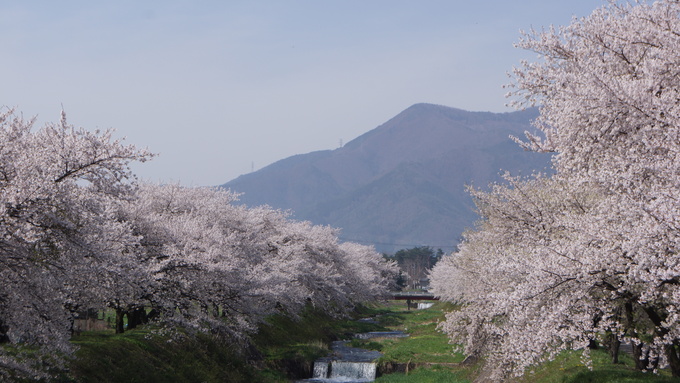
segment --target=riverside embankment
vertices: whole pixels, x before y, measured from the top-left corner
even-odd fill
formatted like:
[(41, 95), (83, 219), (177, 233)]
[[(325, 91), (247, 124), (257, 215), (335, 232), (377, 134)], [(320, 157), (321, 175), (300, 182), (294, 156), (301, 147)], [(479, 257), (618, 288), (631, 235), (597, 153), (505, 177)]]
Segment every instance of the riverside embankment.
[[(113, 330), (85, 332), (74, 338), (74, 343), (80, 347), (76, 359), (68, 367), (68, 372), (53, 380), (60, 382), (184, 382), (285, 383), (313, 377), (314, 361), (329, 355), (334, 341), (349, 341), (346, 346), (379, 352), (376, 367), (376, 383), (427, 382), (471, 382), (485, 372), (480, 364), (462, 364), (463, 356), (454, 352), (446, 336), (437, 330), (437, 324), (443, 320), (445, 312), (455, 308), (447, 303), (436, 303), (433, 307), (422, 310), (407, 310), (404, 301), (392, 301), (384, 304), (358, 309), (353, 319), (339, 320), (312, 309), (305, 311), (298, 320), (282, 317), (271, 317), (247, 343), (235, 343), (220, 341), (209, 335), (188, 335), (180, 331), (164, 332), (149, 325), (121, 334), (113, 334)], [(517, 381), (523, 383), (572, 382), (677, 382), (662, 371), (660, 376), (641, 373), (633, 369), (633, 363), (628, 355), (622, 355), (620, 364), (612, 365), (605, 350), (592, 350), (593, 370), (589, 370), (583, 363), (579, 352), (562, 353), (555, 361), (538, 366)], [(352, 335), (377, 331), (402, 331), (410, 335), (403, 338), (387, 338), (357, 339)]]

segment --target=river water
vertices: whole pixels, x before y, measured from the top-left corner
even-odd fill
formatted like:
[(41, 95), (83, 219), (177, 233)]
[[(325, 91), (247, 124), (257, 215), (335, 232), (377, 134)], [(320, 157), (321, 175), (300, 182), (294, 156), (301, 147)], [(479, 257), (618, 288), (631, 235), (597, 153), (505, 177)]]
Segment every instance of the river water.
[[(336, 341), (331, 344), (332, 355), (316, 360), (314, 366), (314, 376), (310, 379), (301, 380), (297, 382), (356, 383), (370, 382), (374, 381), (376, 377), (377, 367), (375, 361), (382, 356), (381, 352), (357, 348), (348, 346), (349, 341)], [(409, 335), (399, 331), (388, 331), (386, 332), (375, 332), (355, 334), (355, 338), (362, 339), (393, 337), (405, 337)]]

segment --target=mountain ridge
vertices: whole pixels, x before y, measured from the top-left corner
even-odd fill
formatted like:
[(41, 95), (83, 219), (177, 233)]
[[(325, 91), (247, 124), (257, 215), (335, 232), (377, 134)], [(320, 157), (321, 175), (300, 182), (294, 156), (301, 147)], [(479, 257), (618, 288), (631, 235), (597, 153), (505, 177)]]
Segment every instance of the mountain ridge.
[(477, 217), (472, 200), (465, 190), (465, 185), (485, 186), (499, 180), (501, 171), (507, 170), (514, 174), (528, 174), (535, 170), (549, 169), (550, 155), (524, 151), (508, 137), (512, 134), (520, 136), (527, 130), (534, 130), (530, 121), (538, 115), (535, 109), (507, 113), (473, 112), (439, 105), (420, 103), (413, 105), (377, 127), (359, 136), (340, 148), (295, 155), (275, 162), (255, 172), (241, 176), (221, 186), (242, 193), (241, 202), (250, 206), (266, 204), (273, 207), (292, 211), (295, 218), (342, 229), (341, 238), (362, 243), (375, 244), (380, 251), (392, 252), (404, 247), (423, 245), (453, 249), (465, 229), (471, 227)]

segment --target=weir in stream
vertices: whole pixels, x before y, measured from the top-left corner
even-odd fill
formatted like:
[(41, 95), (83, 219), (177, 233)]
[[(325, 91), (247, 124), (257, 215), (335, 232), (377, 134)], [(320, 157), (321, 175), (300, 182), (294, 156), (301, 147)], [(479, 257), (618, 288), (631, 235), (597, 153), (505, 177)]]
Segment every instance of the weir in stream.
[[(377, 366), (375, 361), (382, 356), (381, 352), (352, 347), (348, 346), (349, 341), (336, 341), (331, 344), (332, 355), (327, 357), (321, 358), (315, 361), (313, 372), (314, 376), (310, 379), (301, 380), (297, 382), (320, 382), (333, 383), (337, 382), (348, 383), (372, 382), (376, 379)], [(404, 337), (409, 335), (399, 331), (389, 331), (387, 332), (376, 332), (356, 334), (354, 338), (363, 339), (394, 337)]]

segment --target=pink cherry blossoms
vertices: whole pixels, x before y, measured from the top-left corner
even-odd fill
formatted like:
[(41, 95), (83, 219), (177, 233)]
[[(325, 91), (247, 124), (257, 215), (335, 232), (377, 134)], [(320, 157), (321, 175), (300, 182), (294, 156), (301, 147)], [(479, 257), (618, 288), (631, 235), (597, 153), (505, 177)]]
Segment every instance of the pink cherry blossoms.
[(233, 204), (237, 197), (227, 190), (138, 183), (129, 168), (129, 163), (151, 159), (151, 153), (113, 139), (110, 132), (90, 132), (70, 126), (63, 115), (61, 121), (38, 129), (9, 110), (0, 114), (0, 345), (20, 346), (10, 353), (0, 346), (0, 379), (20, 372), (40, 376), (46, 367), (59, 366), (61, 358), (74, 351), (69, 341), (77, 311), (111, 308), (118, 314), (117, 331), (123, 331), (122, 316), (146, 315), (145, 309), (153, 309), (160, 323), (227, 336), (232, 342), (241, 340), (270, 314), (279, 313), (295, 317), (308, 303), (341, 316), (358, 303), (373, 300), (385, 294), (396, 269), (371, 247), (339, 242), (336, 230), (289, 219), (286, 213), (266, 207), (247, 208)]
[(680, 147), (680, 2), (673, 0), (629, 4), (612, 2), (564, 28), (527, 32), (517, 46), (539, 53), (540, 60), (515, 69), (512, 96), (517, 107), (539, 105), (541, 113), (535, 123), (542, 135), (527, 134), (526, 149), (554, 152), (554, 176), (523, 179), (507, 177), (507, 185), (493, 185), (489, 192), (471, 190), (482, 218), (475, 230), (467, 233), (457, 252), (441, 261), (431, 273), (436, 295), (463, 304), (461, 310), (450, 313), (441, 327), (472, 356), (485, 356), (497, 381), (525, 373), (531, 365), (552, 358), (563, 349), (582, 349), (586, 351), (596, 343), (609, 349), (615, 361), (620, 342), (632, 342), (637, 368), (653, 370), (667, 365), (675, 376), (680, 376)]

